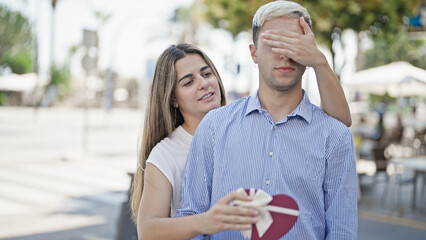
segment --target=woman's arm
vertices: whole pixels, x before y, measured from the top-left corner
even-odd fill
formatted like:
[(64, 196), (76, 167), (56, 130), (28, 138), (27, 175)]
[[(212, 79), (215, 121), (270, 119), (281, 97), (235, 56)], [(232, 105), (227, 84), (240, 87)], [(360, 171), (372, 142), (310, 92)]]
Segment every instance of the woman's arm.
[(148, 163), (145, 172), (144, 188), (137, 218), (137, 225), (138, 239), (190, 239), (202, 234), (211, 234), (231, 229), (236, 230), (242, 230), (250, 228), (251, 224), (257, 221), (256, 217), (258, 213), (256, 211), (241, 207), (229, 206), (230, 202), (237, 199), (247, 201), (249, 199), (234, 192), (223, 198), (207, 212), (190, 216), (175, 218), (169, 218), (170, 203), (172, 198), (172, 187), (170, 183), (160, 170), (153, 165)]
[(337, 77), (326, 61), (324, 56), (324, 61), (321, 63), (313, 67), (315, 71), (317, 79), (317, 82), (320, 94), (321, 104), (321, 108), (328, 114), (339, 120), (347, 126), (350, 127), (352, 123), (352, 121), (349, 107), (344, 94), (343, 90)]

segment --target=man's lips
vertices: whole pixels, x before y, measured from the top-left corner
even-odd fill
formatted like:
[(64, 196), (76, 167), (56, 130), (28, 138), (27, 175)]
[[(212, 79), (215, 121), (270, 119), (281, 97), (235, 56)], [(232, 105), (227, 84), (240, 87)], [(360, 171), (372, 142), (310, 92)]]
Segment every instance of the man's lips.
[(202, 100), (206, 99), (214, 95), (214, 92), (210, 92), (204, 95), (199, 99), (198, 98), (199, 101)]
[(276, 67), (275, 69), (280, 71), (283, 72), (290, 72), (295, 70), (295, 68), (288, 66), (279, 66), (281, 67)]

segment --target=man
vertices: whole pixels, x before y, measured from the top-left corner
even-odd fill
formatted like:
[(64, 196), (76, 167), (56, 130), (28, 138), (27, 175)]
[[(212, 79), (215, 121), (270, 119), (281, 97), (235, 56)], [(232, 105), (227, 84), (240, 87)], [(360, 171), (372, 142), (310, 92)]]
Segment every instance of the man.
[[(239, 188), (252, 188), (261, 189), (271, 195), (285, 194), (294, 198), (299, 205), (300, 215), (294, 226), (282, 239), (357, 239), (357, 210), (355, 156), (351, 133), (347, 127), (312, 104), (301, 86), (302, 76), (307, 66), (313, 67), (318, 79), (330, 78), (337, 83), (337, 78), (328, 65), (324, 55), (316, 48), (314, 36), (310, 29), (311, 19), (306, 9), (296, 3), (285, 1), (275, 1), (262, 6), (256, 13), (253, 20), (253, 38), (254, 44), (250, 45), (251, 56), (259, 69), (259, 90), (254, 95), (239, 100), (227, 106), (209, 112), (199, 125), (193, 139), (182, 181), (182, 204), (176, 216), (184, 216), (207, 211), (211, 206), (228, 193)], [(239, 231), (226, 231), (221, 233), (209, 236), (209, 239), (244, 239)]]

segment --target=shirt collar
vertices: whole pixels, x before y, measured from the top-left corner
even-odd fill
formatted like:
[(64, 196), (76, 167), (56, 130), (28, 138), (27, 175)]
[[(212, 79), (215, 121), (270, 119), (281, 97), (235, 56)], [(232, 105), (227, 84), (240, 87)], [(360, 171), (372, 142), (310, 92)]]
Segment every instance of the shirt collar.
[(248, 101), (246, 110), (245, 115), (246, 116), (252, 112), (255, 111), (261, 110), (260, 102), (258, 96), (258, 89), (255, 93), (250, 96)]
[(304, 119), (309, 123), (311, 123), (313, 112), (312, 104), (311, 103), (308, 96), (304, 90), (302, 89), (303, 98), (298, 106), (293, 112), (290, 116), (300, 116)]
[[(299, 116), (309, 123), (311, 123), (313, 111), (313, 109), (310, 101), (309, 98), (303, 89), (302, 88), (303, 97), (300, 103), (296, 108), (289, 116)], [(254, 94), (250, 96), (247, 106), (246, 110), (245, 115), (246, 116), (252, 112), (254, 111), (258, 111), (262, 110), (261, 108), (260, 101), (258, 95), (258, 89)]]

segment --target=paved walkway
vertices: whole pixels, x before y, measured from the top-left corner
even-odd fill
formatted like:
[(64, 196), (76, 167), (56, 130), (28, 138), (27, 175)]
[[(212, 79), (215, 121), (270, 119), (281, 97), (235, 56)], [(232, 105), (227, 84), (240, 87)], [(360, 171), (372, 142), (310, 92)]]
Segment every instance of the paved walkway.
[[(115, 109), (107, 115), (103, 109), (90, 109), (87, 116), (81, 109), (40, 109), (35, 113), (32, 108), (0, 108), (0, 239), (44, 239), (114, 239), (120, 204), (126, 199), (130, 180), (128, 174), (136, 165), (136, 149), (142, 115), (141, 110), (127, 110)], [(89, 123), (86, 135), (83, 130), (85, 121)], [(87, 143), (84, 147), (82, 141)]]
[[(126, 199), (130, 180), (127, 172), (132, 172), (136, 163), (136, 146), (142, 120), (142, 110), (115, 109), (107, 115), (103, 109), (90, 109), (87, 119), (82, 109), (58, 108), (40, 108), (35, 115), (33, 108), (8, 108), (0, 107), (0, 240), (111, 240), (115, 238), (116, 228), (122, 202)], [(426, 233), (426, 203), (418, 210), (410, 210), (408, 205), (410, 188), (404, 188), (401, 208), (397, 204), (395, 190), (388, 195), (385, 202), (381, 202), (383, 183), (370, 184), (371, 178), (361, 179), (363, 195), (359, 208), (359, 239), (425, 239)], [(89, 124), (87, 135), (83, 134), (85, 118)]]
[(392, 181), (386, 182), (383, 174), (376, 177), (364, 176), (360, 178), (362, 193), (362, 198), (359, 204), (359, 239), (389, 240), (387, 239), (403, 240), (407, 239), (414, 240), (421, 240), (425, 239), (426, 233), (426, 196), (423, 196), (424, 202), (418, 201), (419, 206), (413, 210), (411, 206), (411, 198), (413, 189), (412, 185), (399, 186)]

